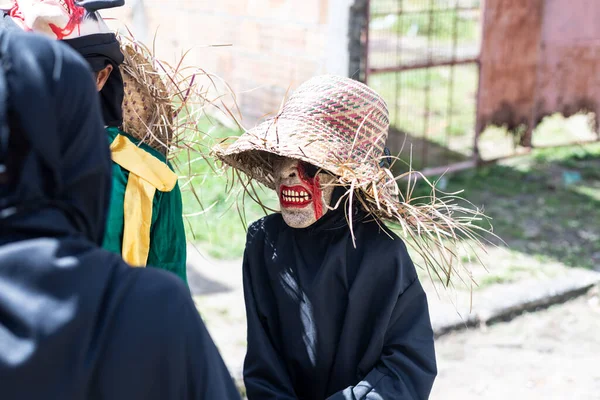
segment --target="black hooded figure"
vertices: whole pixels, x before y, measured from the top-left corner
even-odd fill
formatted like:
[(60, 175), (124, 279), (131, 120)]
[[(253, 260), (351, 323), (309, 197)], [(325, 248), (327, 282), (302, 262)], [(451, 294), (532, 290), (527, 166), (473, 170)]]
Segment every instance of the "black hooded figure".
[(100, 249), (108, 207), (111, 178), (111, 160), (103, 126), (102, 115), (91, 72), (85, 61), (65, 44), (33, 34), (0, 29), (0, 396), (3, 400), (24, 399), (239, 399), (236, 389), (196, 310), (187, 288), (176, 276), (159, 270), (130, 268), (116, 255)]
[(248, 330), (248, 348), (244, 365), (244, 379), (249, 400), (424, 400), (428, 398), (437, 373), (433, 334), (426, 296), (404, 242), (386, 226), (386, 221), (402, 222), (405, 208), (400, 201), (392, 172), (385, 168), (385, 146), (389, 125), (389, 113), (382, 97), (366, 85), (346, 77), (326, 75), (314, 77), (299, 86), (283, 105), (278, 114), (242, 134), (235, 142), (218, 144), (213, 151), (220, 160), (276, 192), (281, 212), (269, 215), (251, 225), (248, 230), (243, 265), (243, 278)]
[[(359, 207), (354, 208), (353, 233), (349, 229), (344, 207), (329, 212), (308, 228), (296, 229), (287, 225), (280, 214), (272, 214), (249, 226), (243, 268), (248, 327), (248, 352), (243, 367), (249, 400), (423, 400), (428, 398), (436, 373), (433, 337), (426, 298), (404, 243), (390, 230), (370, 217)], [(345, 189), (336, 188), (331, 202), (334, 206)]]

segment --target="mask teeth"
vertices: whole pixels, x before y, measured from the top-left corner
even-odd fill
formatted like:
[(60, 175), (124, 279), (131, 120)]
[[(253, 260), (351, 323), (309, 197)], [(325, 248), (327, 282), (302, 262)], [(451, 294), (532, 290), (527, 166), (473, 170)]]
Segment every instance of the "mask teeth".
[(69, 5), (67, 4), (65, 0), (59, 0), (59, 2), (68, 14), (69, 13), (70, 13)]
[(282, 190), (282, 197), (284, 201), (292, 203), (300, 203), (309, 201), (311, 198), (309, 193), (303, 190), (303, 191), (286, 190)]

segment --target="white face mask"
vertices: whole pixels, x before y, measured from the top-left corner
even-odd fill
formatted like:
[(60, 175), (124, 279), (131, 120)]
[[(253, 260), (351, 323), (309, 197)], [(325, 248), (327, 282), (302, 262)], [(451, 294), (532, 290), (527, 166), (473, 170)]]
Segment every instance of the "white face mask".
[(327, 212), (331, 201), (334, 185), (335, 177), (324, 172), (317, 172), (316, 167), (295, 159), (280, 157), (273, 162), (273, 167), (282, 216), (287, 225), (293, 228), (305, 228), (313, 224)]
[(74, 0), (16, 0), (13, 7), (10, 12), (11, 17), (19, 26), (25, 30), (30, 30), (59, 40), (68, 39), (99, 33), (106, 33), (110, 31), (98, 14), (90, 14), (83, 8), (75, 5)]

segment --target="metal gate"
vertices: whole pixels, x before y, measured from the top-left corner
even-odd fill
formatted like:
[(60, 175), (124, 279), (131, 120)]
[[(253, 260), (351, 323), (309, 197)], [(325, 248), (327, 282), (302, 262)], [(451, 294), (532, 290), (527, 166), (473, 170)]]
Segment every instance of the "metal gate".
[(367, 6), (367, 27), (364, 42), (365, 50), (363, 79), (386, 99), (390, 110), (391, 126), (389, 145), (393, 153), (399, 154), (405, 161), (412, 153), (413, 167), (421, 169), (452, 169), (451, 165), (472, 164), (475, 129), (479, 72), (478, 62), (481, 44), (481, 9), (480, 0), (369, 0)]

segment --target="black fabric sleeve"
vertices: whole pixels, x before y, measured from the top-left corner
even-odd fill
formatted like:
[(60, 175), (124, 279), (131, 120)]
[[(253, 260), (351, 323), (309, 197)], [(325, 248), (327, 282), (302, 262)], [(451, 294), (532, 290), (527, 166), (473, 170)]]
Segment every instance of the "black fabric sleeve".
[(105, 294), (106, 304), (103, 309), (106, 315), (99, 316), (105, 323), (94, 330), (96, 344), (90, 345), (100, 353), (91, 387), (95, 389), (84, 398), (91, 400), (110, 399), (129, 399), (160, 400), (164, 399), (197, 400), (211, 399), (240, 400), (240, 396), (226, 367), (197, 310), (185, 283), (174, 274), (156, 269), (125, 267), (123, 262), (123, 267), (115, 277), (109, 291)]
[(426, 296), (419, 281), (415, 279), (410, 285), (399, 297), (393, 312), (381, 357), (377, 364), (362, 381), (329, 397), (328, 400), (417, 400), (428, 399), (437, 372), (433, 336)]
[(248, 334), (247, 338), (248, 348), (244, 364), (244, 379), (248, 400), (293, 400), (297, 398), (291, 381), (286, 369), (285, 364), (275, 349), (266, 327), (266, 322), (258, 310), (254, 293), (251, 270), (251, 262), (248, 255), (248, 250), (245, 251), (243, 266), (243, 281), (246, 309)]

